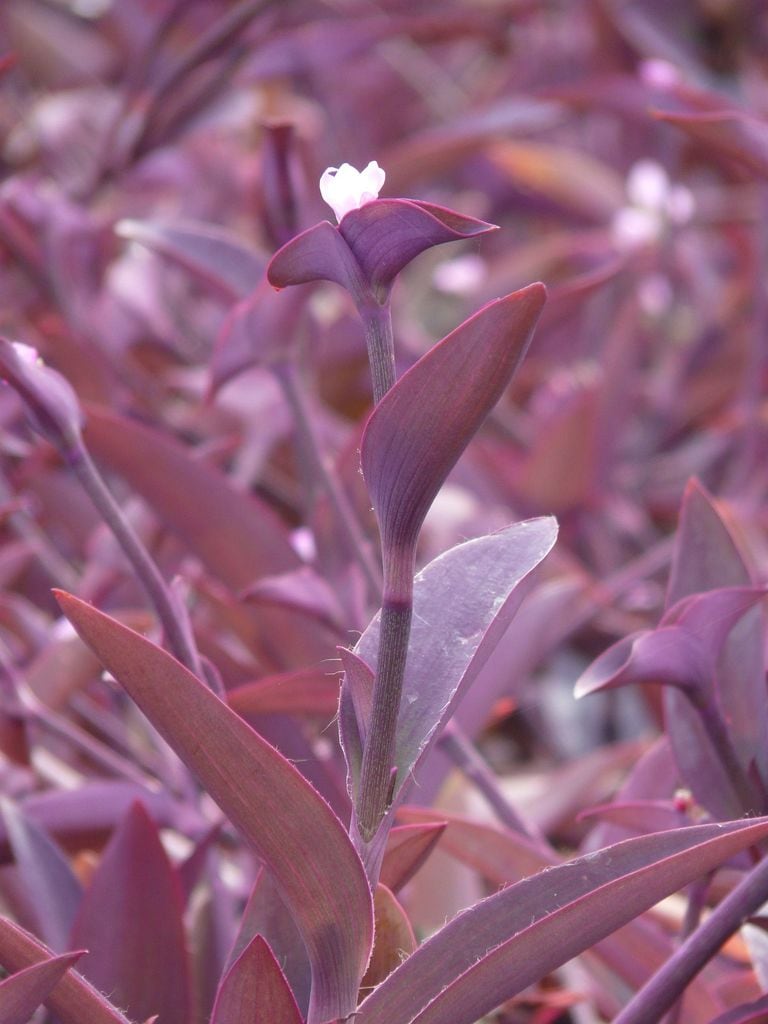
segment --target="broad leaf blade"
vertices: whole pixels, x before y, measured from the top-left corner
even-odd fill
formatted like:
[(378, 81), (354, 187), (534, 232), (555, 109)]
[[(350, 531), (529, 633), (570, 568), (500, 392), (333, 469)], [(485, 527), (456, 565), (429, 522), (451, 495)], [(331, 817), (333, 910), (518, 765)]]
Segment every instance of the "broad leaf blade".
[(361, 862), (337, 817), (294, 767), (172, 657), (152, 643), (69, 594), (58, 593), (58, 600), (73, 625), (198, 778), (251, 844), (272, 873), (306, 943), (314, 974), (310, 1021), (324, 1021), (348, 1014), (354, 1009), (359, 981), (367, 962), (372, 939), (372, 899)]
[(425, 943), (361, 1005), (355, 1024), (436, 1024), (450, 1019), (451, 1024), (473, 1024), (479, 1017), (603, 938), (684, 885), (714, 869), (727, 858), (768, 836), (768, 819), (700, 826), (629, 840), (543, 872), (507, 888), (460, 915)]
[[(556, 538), (556, 522), (549, 517), (521, 522), (497, 533), (461, 544), (441, 555), (416, 575), (414, 583), (414, 615), (399, 718), (395, 764), (398, 769), (398, 789), (399, 794), (411, 773), (480, 670), (514, 615), (522, 596), (521, 582), (552, 548)], [(379, 616), (375, 617), (359, 641), (354, 653), (371, 665), (376, 665), (379, 641)], [(342, 705), (352, 699), (343, 687)]]
[(22, 970), (6, 979), (0, 983), (0, 1020), (5, 1024), (27, 1024), (37, 1008), (41, 1005), (66, 972), (83, 954), (79, 951), (49, 959)]
[(262, 936), (257, 935), (249, 944), (234, 963), (222, 980), (211, 1017), (211, 1024), (243, 1024), (247, 1021), (263, 1021), (272, 1024), (302, 1024), (298, 1008), (285, 978), (276, 959), (269, 946)]
[(115, 832), (103, 855), (86, 893), (73, 930), (73, 944), (89, 950), (81, 964), (81, 971), (96, 987), (105, 992), (134, 1019), (142, 1020), (156, 1012), (168, 1024), (187, 1024), (190, 1012), (190, 982), (182, 916), (184, 907), (181, 886), (164, 850), (156, 827), (140, 803), (135, 803)]

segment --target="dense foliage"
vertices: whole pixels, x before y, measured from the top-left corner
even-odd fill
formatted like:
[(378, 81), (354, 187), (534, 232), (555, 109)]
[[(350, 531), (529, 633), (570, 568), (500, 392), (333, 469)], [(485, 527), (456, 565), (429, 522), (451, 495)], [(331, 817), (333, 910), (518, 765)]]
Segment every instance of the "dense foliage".
[(4, 0), (0, 10), (0, 838), (0, 1024), (341, 1024), (757, 1024), (768, 1019), (768, 858), (768, 697), (765, 668), (768, 325), (768, 12), (760, 2), (562, 0)]

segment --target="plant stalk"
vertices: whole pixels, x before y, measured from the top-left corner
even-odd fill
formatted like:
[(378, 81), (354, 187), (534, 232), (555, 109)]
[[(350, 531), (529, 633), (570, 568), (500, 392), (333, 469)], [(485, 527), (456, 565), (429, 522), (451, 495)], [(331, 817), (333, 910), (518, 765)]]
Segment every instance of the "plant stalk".
[(704, 923), (674, 952), (664, 965), (630, 1001), (614, 1020), (614, 1024), (654, 1024), (670, 1009), (696, 975), (738, 929), (768, 898), (768, 859), (763, 859), (725, 898)]
[(363, 324), (371, 372), (374, 404), (377, 404), (394, 384), (396, 379), (394, 344), (391, 314), (391, 306), (388, 296), (383, 305), (372, 301), (358, 308)]
[(199, 678), (203, 678), (199, 655), (188, 632), (176, 611), (170, 590), (152, 557), (122, 512), (101, 476), (84, 444), (80, 442), (78, 446), (68, 452), (67, 462), (103, 519), (114, 535), (133, 568), (159, 618), (171, 649), (176, 657)]

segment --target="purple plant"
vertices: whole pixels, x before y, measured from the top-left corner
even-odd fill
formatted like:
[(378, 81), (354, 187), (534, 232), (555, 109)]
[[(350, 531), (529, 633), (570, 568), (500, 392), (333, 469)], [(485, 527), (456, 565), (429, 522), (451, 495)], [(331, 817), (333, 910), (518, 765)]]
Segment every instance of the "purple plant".
[(766, 693), (765, 382), (768, 129), (762, 89), (765, 26), (756, 6), (640, 3), (564, 6), (433, 0), (342, 5), (295, 1), (81, 3), (11, 0), (0, 10), (0, 500), (0, 1024), (646, 1024), (745, 1024), (766, 1019), (768, 976), (763, 910), (768, 897), (768, 697)]

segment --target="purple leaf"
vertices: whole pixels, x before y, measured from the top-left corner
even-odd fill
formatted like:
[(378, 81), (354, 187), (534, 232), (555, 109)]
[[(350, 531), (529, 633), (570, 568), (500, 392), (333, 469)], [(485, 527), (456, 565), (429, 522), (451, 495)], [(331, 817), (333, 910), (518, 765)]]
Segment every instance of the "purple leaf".
[(115, 231), (122, 238), (139, 243), (193, 274), (198, 281), (215, 292), (228, 303), (235, 302), (244, 297), (255, 288), (264, 269), (264, 258), (250, 246), (222, 228), (212, 224), (189, 222), (164, 223), (159, 221), (147, 221), (124, 219), (116, 224)]
[(268, 676), (230, 689), (227, 694), (227, 701), (230, 707), (240, 715), (269, 714), (309, 714), (333, 717), (337, 709), (339, 697), (339, 677), (315, 668), (307, 668)]
[(428, 248), (448, 242), (470, 238), (494, 230), (496, 226), (433, 204), (405, 199), (376, 199), (346, 214), (337, 228), (325, 220), (292, 239), (276, 253), (268, 267), (268, 279), (276, 287), (328, 279), (345, 287), (359, 304), (364, 303), (372, 291), (379, 302), (385, 299), (397, 274), (413, 259)]
[(300, 1013), (289, 987), (277, 961), (268, 944), (262, 936), (257, 935), (239, 956), (222, 980), (211, 1017), (211, 1024), (243, 1024), (247, 1021), (263, 1021), (272, 1024), (302, 1024)]
[(46, 960), (15, 973), (0, 983), (0, 1020), (5, 1024), (27, 1024), (37, 1008), (41, 1005), (71, 966), (83, 955), (81, 951), (66, 954)]
[(357, 260), (337, 227), (325, 220), (294, 237), (274, 255), (267, 268), (267, 277), (273, 287), (280, 288), (322, 280), (332, 281), (345, 288), (359, 305), (373, 300), (369, 285)]
[[(66, 847), (99, 846), (132, 804), (139, 799), (159, 825), (177, 825), (177, 810), (167, 793), (153, 792), (136, 784), (119, 781), (88, 782), (75, 790), (48, 791), (28, 797), (22, 804), (23, 813), (33, 822), (42, 826)], [(7, 836), (0, 821), (0, 861), (7, 860), (10, 855)]]
[(375, 940), (370, 962), (361, 986), (361, 993), (368, 994), (372, 988), (381, 983), (416, 947), (416, 941), (409, 921), (401, 905), (391, 891), (384, 884), (378, 884), (374, 896), (375, 920)]
[(139, 802), (131, 807), (109, 842), (87, 890), (73, 929), (73, 944), (89, 949), (81, 964), (81, 971), (96, 987), (105, 992), (133, 1018), (141, 1020), (156, 1012), (169, 1024), (188, 1024), (190, 1009), (190, 979), (182, 918), (184, 903), (180, 883), (161, 844), (157, 828)]
[(301, 568), (275, 576), (263, 577), (243, 592), (243, 597), (255, 604), (268, 606), (273, 605), (297, 609), (316, 618), (335, 629), (341, 629), (345, 620), (345, 613), (338, 600), (332, 587), (309, 566), (302, 566)]
[[(764, 783), (768, 782), (768, 717), (765, 700), (764, 657), (764, 614), (760, 608), (754, 608), (733, 628), (725, 642), (717, 667), (718, 700), (742, 765), (747, 771), (754, 758)], [(667, 598), (668, 608), (689, 595), (724, 587), (749, 587), (753, 581), (726, 521), (704, 488), (695, 480), (688, 483), (682, 504)], [(731, 788), (698, 716), (683, 694), (671, 688), (664, 692), (665, 717), (674, 755), (684, 781), (692, 790), (697, 800), (719, 817), (738, 816), (744, 809), (739, 800), (732, 795)]]
[[(285, 529), (272, 509), (254, 497), (239, 493), (217, 469), (196, 458), (177, 441), (149, 427), (91, 406), (88, 411), (86, 441), (92, 454), (126, 479), (208, 567), (210, 571), (234, 589), (240, 591), (259, 576), (294, 569), (298, 564), (298, 558), (291, 547)], [(225, 518), (228, 529), (222, 530), (218, 525)], [(153, 451), (152, 460), (144, 457), (146, 451)]]
[(386, 294), (398, 273), (417, 256), (429, 248), (449, 242), (466, 239), (497, 230), (496, 226), (440, 206), (420, 201), (403, 199), (377, 199), (349, 212), (343, 217), (338, 229), (358, 261), (364, 275), (377, 295)]
[[(73, 970), (65, 973), (46, 1000), (46, 1004), (63, 1024), (131, 1024), (125, 1016), (83, 978)], [(21, 928), (5, 918), (0, 917), (0, 965), (13, 974), (36, 965), (49, 962), (52, 958), (51, 952)]]
[(354, 1009), (359, 981), (366, 966), (372, 939), (371, 895), (361, 863), (338, 819), (298, 771), (179, 663), (160, 648), (71, 595), (56, 592), (62, 607), (75, 628), (217, 801), (272, 872), (305, 941), (313, 968), (313, 986), (309, 1017), (312, 1024), (348, 1014)]
[(535, 284), (488, 304), (444, 338), (404, 374), (373, 411), (364, 432), (361, 449), (362, 469), (381, 529), (386, 574), (394, 552), (414, 543), (429, 507), (453, 466), (502, 394), (525, 353), (547, 294), (543, 285)]
[[(441, 555), (417, 574), (414, 583), (414, 615), (397, 732), (396, 763), (398, 770), (398, 794), (416, 767), (508, 626), (522, 598), (521, 582), (552, 548), (556, 538), (556, 522), (549, 517), (521, 522), (497, 533), (466, 542)], [(375, 666), (379, 641), (379, 616), (375, 617), (355, 647), (356, 656)], [(342, 717), (349, 697), (345, 685), (342, 689)]]
[(446, 822), (439, 819), (426, 823), (407, 824), (393, 828), (388, 836), (380, 877), (380, 882), (395, 893), (406, 884), (426, 861), (438, 842), (446, 827)]
[(72, 926), (82, 894), (81, 886), (62, 852), (38, 825), (30, 819), (11, 801), (2, 800), (2, 814), (11, 848), (20, 878), (24, 886), (34, 918), (35, 931), (53, 950), (62, 951), (68, 947)]
[(269, 872), (262, 869), (257, 876), (242, 917), (240, 927), (227, 962), (228, 970), (256, 935), (261, 935), (267, 942), (285, 975), (292, 993), (304, 1018), (309, 1003), (311, 984), (311, 973), (305, 945)]
[(707, 873), (734, 854), (762, 840), (768, 833), (768, 820), (699, 826), (629, 840), (545, 871), (500, 891), (454, 919), (424, 944), (361, 1004), (355, 1024), (436, 1024), (450, 1020), (451, 1024), (473, 1024), (477, 1019), (691, 881)]

